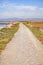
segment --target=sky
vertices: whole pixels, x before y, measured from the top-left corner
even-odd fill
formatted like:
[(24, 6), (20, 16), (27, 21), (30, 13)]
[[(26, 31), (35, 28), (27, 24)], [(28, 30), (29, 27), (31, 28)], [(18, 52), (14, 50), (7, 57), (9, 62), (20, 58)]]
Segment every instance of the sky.
[(0, 0), (0, 19), (9, 18), (15, 18), (13, 17), (22, 18), (43, 18), (43, 0)]

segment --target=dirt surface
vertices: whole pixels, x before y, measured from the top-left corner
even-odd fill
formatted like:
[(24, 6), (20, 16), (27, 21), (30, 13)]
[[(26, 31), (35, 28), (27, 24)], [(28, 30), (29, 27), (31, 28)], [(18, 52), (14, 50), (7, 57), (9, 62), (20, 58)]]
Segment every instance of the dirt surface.
[(25, 27), (21, 22), (20, 27), (17, 33), (15, 34), (13, 38), (7, 46), (5, 50), (4, 50), (0, 56), (0, 65), (43, 65), (43, 46), (42, 45), (36, 38), (28, 28), (26, 27)]

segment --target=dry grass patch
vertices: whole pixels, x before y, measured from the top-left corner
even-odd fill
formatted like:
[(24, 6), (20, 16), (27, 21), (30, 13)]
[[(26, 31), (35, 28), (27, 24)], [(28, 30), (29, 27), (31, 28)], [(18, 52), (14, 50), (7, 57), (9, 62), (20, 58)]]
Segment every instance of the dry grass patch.
[(39, 40), (39, 42), (40, 40), (43, 45), (43, 32), (40, 31), (40, 29), (43, 29), (43, 22), (24, 22), (24, 23), (33, 33)]

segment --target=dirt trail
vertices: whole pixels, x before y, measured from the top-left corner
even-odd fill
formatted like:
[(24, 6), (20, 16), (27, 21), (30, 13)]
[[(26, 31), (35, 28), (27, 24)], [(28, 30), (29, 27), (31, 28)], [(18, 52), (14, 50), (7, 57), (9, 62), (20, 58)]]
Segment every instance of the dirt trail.
[(30, 30), (21, 23), (20, 26), (20, 27), (18, 31), (14, 36), (13, 38), (7, 46), (6, 49), (5, 49), (0, 57), (0, 65), (43, 65), (43, 57), (42, 52), (43, 48), (42, 50), (42, 45), (40, 43), (35, 37)]

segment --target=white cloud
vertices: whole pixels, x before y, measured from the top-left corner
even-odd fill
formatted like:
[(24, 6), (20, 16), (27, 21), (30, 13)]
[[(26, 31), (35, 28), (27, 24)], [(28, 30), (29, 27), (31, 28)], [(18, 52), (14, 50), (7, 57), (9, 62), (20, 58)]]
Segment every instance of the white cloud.
[(13, 6), (15, 8), (19, 10), (26, 10), (24, 9), (31, 10), (36, 10), (37, 7), (35, 6), (26, 6), (24, 5), (16, 6), (17, 5)]
[(8, 3), (3, 3), (5, 4), (0, 4), (0, 8), (4, 8), (9, 9), (7, 8), (12, 9), (12, 8), (20, 10), (26, 9), (29, 10), (36, 10), (37, 7), (35, 6), (31, 6), (27, 5), (29, 6), (23, 5), (19, 5)]
[(3, 9), (2, 13), (1, 11), (0, 14), (0, 18), (9, 18), (13, 17), (11, 18), (16, 17), (25, 17), (25, 18), (29, 17), (33, 18), (32, 17), (34, 18), (35, 17), (43, 17), (43, 11), (41, 14), (41, 12), (43, 9), (43, 8), (39, 8), (36, 6), (23, 5), (20, 5), (8, 3), (2, 3), (4, 4), (0, 4), (0, 10)]
[(9, 11), (11, 12), (6, 11), (6, 12), (0, 14), (0, 18), (8, 18), (19, 17), (24, 17), (25, 12), (21, 12), (23, 11), (18, 12), (14, 11), (15, 12)]
[(43, 11), (43, 8), (39, 8), (39, 9)]

